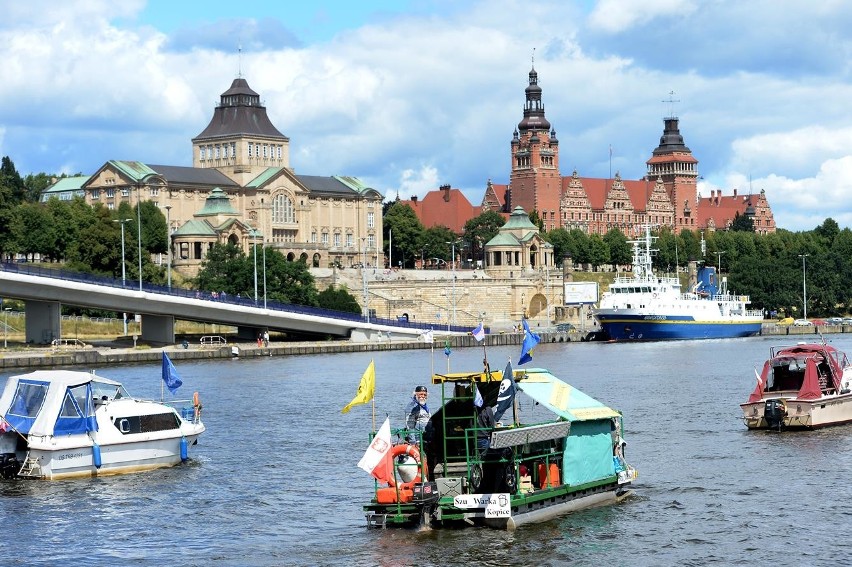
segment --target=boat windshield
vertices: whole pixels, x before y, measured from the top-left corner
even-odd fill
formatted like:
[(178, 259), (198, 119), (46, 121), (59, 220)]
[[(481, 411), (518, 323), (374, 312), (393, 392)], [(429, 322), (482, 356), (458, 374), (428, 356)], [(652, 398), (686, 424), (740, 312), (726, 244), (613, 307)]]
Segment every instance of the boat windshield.
[(123, 387), (124, 386), (100, 382), (93, 381), (92, 384), (93, 397), (98, 400), (115, 400), (130, 397)]

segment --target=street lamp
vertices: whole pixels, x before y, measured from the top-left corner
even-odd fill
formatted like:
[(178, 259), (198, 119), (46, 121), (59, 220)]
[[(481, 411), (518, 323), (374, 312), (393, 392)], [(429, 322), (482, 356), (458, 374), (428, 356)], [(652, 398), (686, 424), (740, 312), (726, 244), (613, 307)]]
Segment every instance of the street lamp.
[[(446, 242), (446, 244), (451, 244), (452, 280), (452, 325), (456, 325), (456, 290), (455, 261), (455, 243), (461, 240), (459, 239), (450, 242)], [(449, 319), (448, 322), (448, 332), (449, 330)]]
[(806, 283), (806, 259), (810, 254), (800, 254), (799, 257), (802, 258), (803, 272), (803, 318), (807, 321), (807, 306)]
[(112, 222), (120, 223), (121, 227), (121, 241), (122, 263), (122, 286), (124, 287), (126, 284), (125, 254), (125, 223), (132, 219), (119, 219)]
[(12, 309), (10, 308), (4, 308), (4, 349), (8, 348), (7, 347), (8, 324), (8, 312)]
[(170, 217), (170, 213), (171, 205), (166, 205), (165, 207), (167, 215), (167, 244), (168, 248), (167, 253), (168, 253), (167, 258), (168, 265), (167, 266), (167, 276), (168, 288), (171, 289), (171, 234)]
[(369, 307), (368, 303), (369, 299), (368, 292), (368, 288), (366, 276), (366, 237), (361, 237), (363, 250), (363, 260), (361, 264), (362, 283), (363, 291), (363, 302), (366, 322), (369, 324)]
[(141, 192), (142, 188), (139, 184), (137, 187), (137, 224), (138, 246), (138, 258), (139, 280), (139, 289), (141, 292), (143, 288), (142, 281), (142, 257), (141, 234), (142, 227), (141, 226)]
[(253, 243), (254, 277), (254, 302), (257, 307), (258, 301), (258, 290), (257, 267), (257, 256), (256, 252), (257, 230), (253, 228), (250, 233)]
[(718, 259), (717, 262), (717, 270), (719, 275), (721, 275), (721, 255), (722, 255), (727, 252), (723, 251), (718, 251), (714, 253), (716, 254)]
[(264, 309), (268, 308), (267, 307), (267, 288), (266, 269), (265, 250), (266, 246), (265, 245), (265, 239), (262, 246), (263, 271), (263, 287)]

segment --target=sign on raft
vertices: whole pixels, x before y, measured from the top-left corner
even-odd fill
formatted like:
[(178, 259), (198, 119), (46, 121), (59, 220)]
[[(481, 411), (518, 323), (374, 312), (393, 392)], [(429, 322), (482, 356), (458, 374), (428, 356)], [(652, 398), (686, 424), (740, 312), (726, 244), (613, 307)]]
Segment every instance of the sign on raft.
[(507, 518), (511, 517), (510, 497), (508, 493), (498, 493), (494, 494), (474, 494), (456, 495), (454, 498), (454, 506), (458, 508), (468, 509), (473, 508), (485, 508), (485, 518)]

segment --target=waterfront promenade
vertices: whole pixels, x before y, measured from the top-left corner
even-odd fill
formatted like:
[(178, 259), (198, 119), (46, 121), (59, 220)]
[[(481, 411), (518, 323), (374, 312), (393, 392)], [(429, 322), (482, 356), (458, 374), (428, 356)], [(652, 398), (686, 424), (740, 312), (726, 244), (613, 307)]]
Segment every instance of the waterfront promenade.
[[(442, 335), (435, 331), (433, 343), (403, 337), (367, 342), (355, 342), (347, 340), (335, 340), (288, 342), (272, 342), (267, 346), (259, 346), (254, 342), (239, 341), (227, 336), (223, 337), (223, 344), (203, 345), (197, 340), (184, 346), (177, 344), (164, 347), (99, 345), (95, 344), (82, 347), (45, 347), (23, 346), (10, 347), (0, 353), (0, 370), (11, 369), (80, 366), (94, 367), (111, 365), (159, 362), (163, 351), (167, 352), (172, 360), (195, 360), (270, 357), (419, 349), (434, 349), (442, 353), (447, 343), (451, 349), (479, 347), (483, 345), (469, 335)], [(800, 336), (800, 340), (815, 341), (820, 340), (813, 327), (780, 326), (774, 323), (764, 323), (760, 336)], [(554, 332), (537, 330), (542, 343), (581, 342), (586, 335), (582, 332)], [(487, 334), (484, 346), (489, 347), (521, 344), (524, 334), (515, 332)], [(820, 331), (826, 335), (841, 333), (852, 333), (852, 327), (822, 326)]]

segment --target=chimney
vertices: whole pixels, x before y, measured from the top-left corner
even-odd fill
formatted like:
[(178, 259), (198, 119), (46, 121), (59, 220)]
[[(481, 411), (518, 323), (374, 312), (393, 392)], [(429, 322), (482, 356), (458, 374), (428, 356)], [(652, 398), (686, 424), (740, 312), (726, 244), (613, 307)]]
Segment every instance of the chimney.
[(412, 195), (411, 200), (413, 203), (417, 203), (418, 199), (418, 196), (416, 195)]
[(734, 188), (733, 191), (733, 196), (736, 197), (737, 195), (737, 188)]
[(450, 190), (451, 188), (449, 184), (445, 184), (440, 187), (440, 190), (444, 192), (443, 198), (445, 202), (449, 202), (450, 200)]

